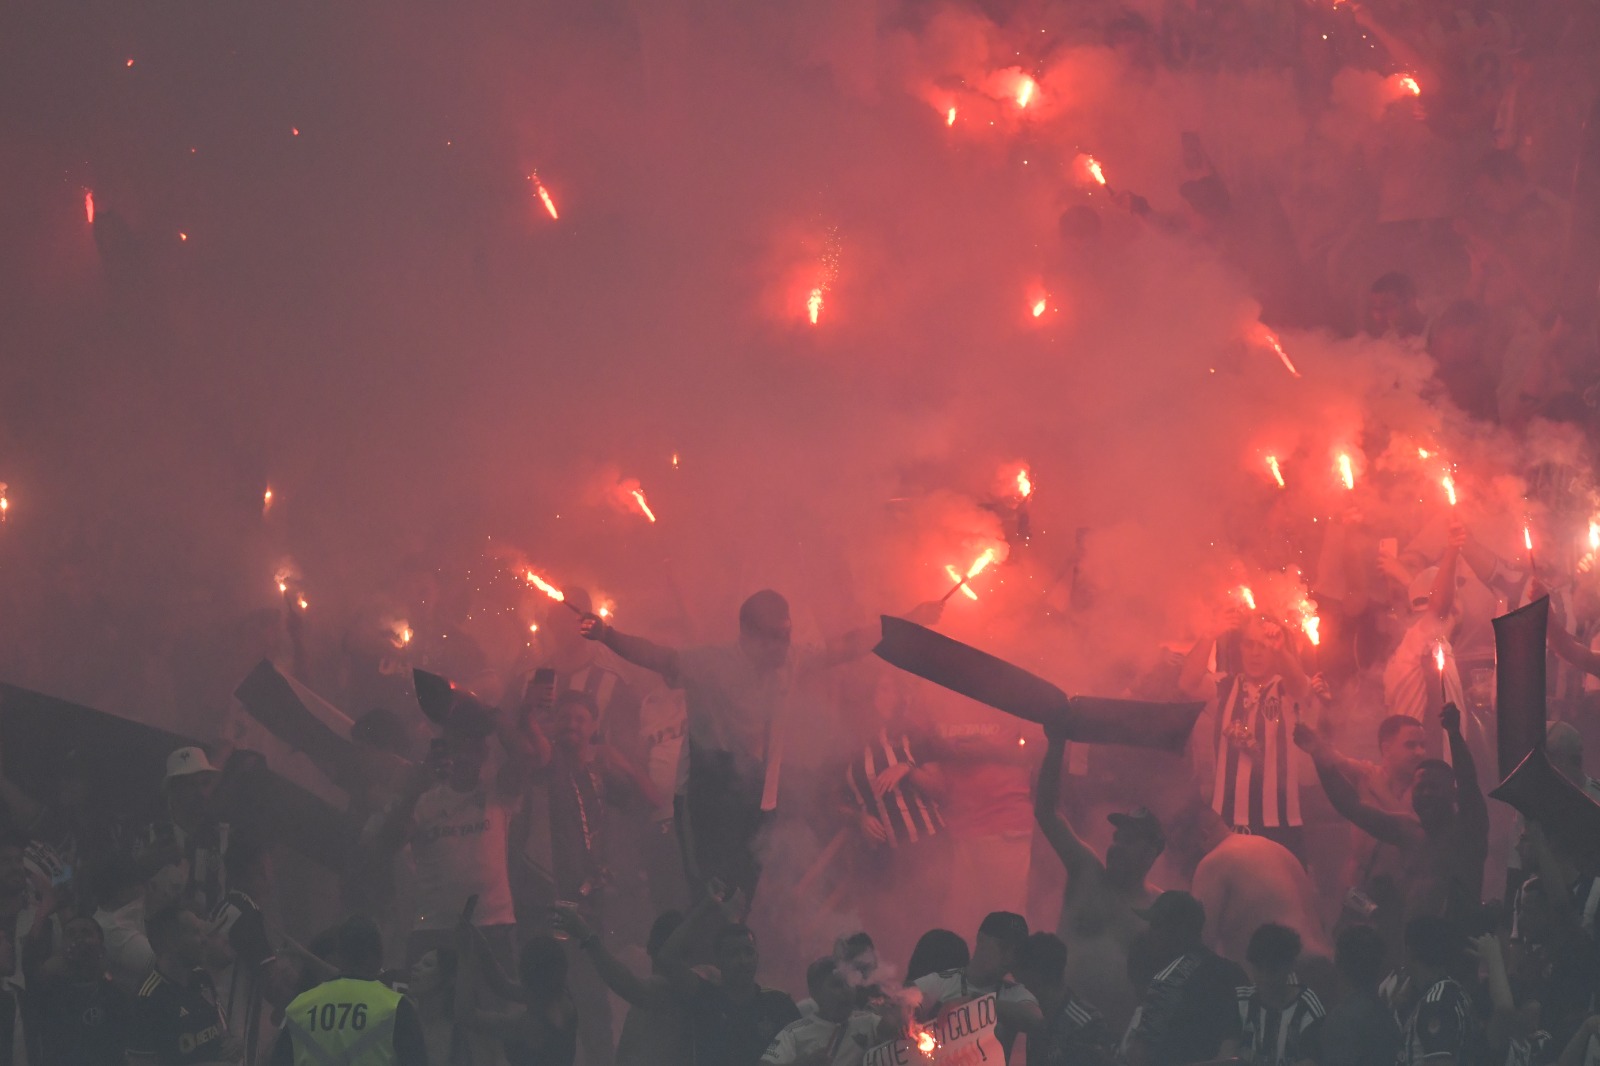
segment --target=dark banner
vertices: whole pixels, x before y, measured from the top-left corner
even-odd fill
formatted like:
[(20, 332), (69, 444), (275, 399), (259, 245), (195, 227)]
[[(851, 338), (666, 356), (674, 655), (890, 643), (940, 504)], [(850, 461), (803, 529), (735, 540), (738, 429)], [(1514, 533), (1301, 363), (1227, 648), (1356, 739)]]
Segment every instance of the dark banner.
[(1549, 600), (1545, 597), (1493, 620), (1496, 642), (1496, 696), (1498, 775), (1504, 780), (1534, 749), (1543, 747), (1546, 725), (1546, 634)]
[(1540, 824), (1551, 839), (1559, 843), (1587, 867), (1600, 857), (1600, 805), (1553, 767), (1541, 745), (1534, 748), (1490, 796), (1513, 807), (1525, 817)]
[(1090, 697), (1070, 697), (1058, 687), (1017, 666), (912, 622), (882, 615), (882, 639), (874, 651), (883, 660), (903, 670), (992, 707), (1033, 722), (1047, 725), (1059, 722), (1072, 742), (1123, 745), (1182, 753), (1204, 703), (1164, 703)]

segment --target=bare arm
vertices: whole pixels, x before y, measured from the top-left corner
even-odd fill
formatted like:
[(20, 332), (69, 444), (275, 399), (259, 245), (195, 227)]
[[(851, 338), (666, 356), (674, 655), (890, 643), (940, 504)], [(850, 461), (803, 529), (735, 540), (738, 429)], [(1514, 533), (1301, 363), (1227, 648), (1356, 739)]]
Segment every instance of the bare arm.
[(1076, 833), (1059, 809), (1060, 781), (1066, 741), (1061, 733), (1052, 730), (1047, 733), (1047, 748), (1040, 770), (1035, 792), (1034, 814), (1041, 831), (1066, 868), (1069, 892), (1081, 888), (1083, 879), (1103, 874), (1104, 866), (1100, 859)]
[(416, 805), (420, 798), (436, 781), (432, 767), (424, 763), (414, 768), (395, 804), (385, 815), (375, 835), (373, 847), (380, 854), (386, 855), (396, 851), (403, 846), (412, 829)]
[(660, 1009), (672, 1003), (670, 988), (664, 978), (656, 976), (641, 978), (608, 951), (601, 938), (574, 909), (556, 908), (555, 923), (569, 934), (587, 955), (608, 988), (631, 1005), (647, 1009)]
[(1456, 575), (1458, 563), (1465, 540), (1465, 528), (1458, 522), (1452, 521), (1449, 534), (1450, 539), (1442, 556), (1430, 594), (1429, 611), (1440, 620), (1447, 619), (1454, 607), (1456, 596)]
[(581, 623), (583, 636), (587, 639), (600, 641), (625, 660), (660, 675), (671, 683), (676, 679), (679, 671), (678, 652), (674, 649), (662, 646), (642, 638), (620, 633), (596, 616), (585, 616)]
[(1216, 644), (1217, 636), (1207, 636), (1200, 639), (1191, 649), (1186, 657), (1178, 679), (1178, 687), (1183, 694), (1192, 698), (1203, 698), (1209, 695), (1205, 690), (1204, 683), (1208, 672), (1211, 653)]
[[(825, 641), (822, 663), (826, 666), (838, 665), (868, 655), (881, 639), (881, 631), (879, 627), (868, 626), (853, 630)], [(904, 616), (909, 621), (922, 626), (931, 626), (937, 623), (942, 614), (943, 604), (935, 600), (917, 605)]]
[(1404, 819), (1362, 803), (1355, 787), (1343, 774), (1324, 749), (1314, 743), (1314, 731), (1302, 723), (1295, 729), (1295, 741), (1312, 756), (1319, 780), (1332, 805), (1339, 814), (1379, 841), (1404, 847), (1412, 843), (1412, 837), (1406, 830)]
[(702, 979), (690, 969), (689, 954), (694, 943), (703, 939), (703, 935), (727, 919), (715, 892), (708, 892), (706, 897), (694, 907), (661, 947), (657, 959), (663, 975), (677, 994), (685, 998), (695, 995), (699, 990)]
[(1591, 1015), (1582, 1024), (1563, 1050), (1558, 1061), (1558, 1066), (1583, 1066), (1589, 1044), (1600, 1032), (1600, 1015)]

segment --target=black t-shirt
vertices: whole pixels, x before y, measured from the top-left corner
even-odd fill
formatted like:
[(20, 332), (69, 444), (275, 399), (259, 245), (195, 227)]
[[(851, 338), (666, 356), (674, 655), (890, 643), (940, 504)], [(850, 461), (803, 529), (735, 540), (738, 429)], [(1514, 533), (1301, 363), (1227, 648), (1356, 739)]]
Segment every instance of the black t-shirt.
[(223, 1059), (222, 1048), (228, 1037), (226, 1022), (219, 1008), (211, 979), (202, 971), (196, 970), (187, 984), (180, 984), (153, 970), (140, 989), (134, 1005), (133, 1028), (128, 1043), (129, 1054), (146, 1056), (165, 1066), (177, 1066)]
[(1242, 968), (1202, 947), (1178, 957), (1157, 973), (1147, 992), (1136, 1031), (1149, 1050), (1152, 1066), (1176, 1066), (1215, 1058), (1224, 1039), (1240, 1037), (1242, 1028), (1237, 1008), (1236, 990), (1250, 983)]
[(735, 1001), (720, 984), (702, 980), (686, 1011), (692, 1040), (695, 1066), (756, 1066), (773, 1039), (784, 1027), (801, 1017), (790, 995), (777, 990), (759, 989), (751, 999)]
[(1093, 1005), (1070, 994), (1066, 1003), (1055, 1016), (1046, 1018), (1045, 1031), (1028, 1039), (1028, 1061), (1031, 1066), (1103, 1066), (1113, 1061), (1112, 1048), (1114, 1042), (1104, 1018)]
[(125, 1066), (127, 1041), (132, 1021), (132, 1001), (107, 978), (86, 982), (59, 977), (38, 979), (27, 992), (31, 1005), (30, 1022), (37, 1027), (37, 1041), (42, 1053), (42, 1066)]

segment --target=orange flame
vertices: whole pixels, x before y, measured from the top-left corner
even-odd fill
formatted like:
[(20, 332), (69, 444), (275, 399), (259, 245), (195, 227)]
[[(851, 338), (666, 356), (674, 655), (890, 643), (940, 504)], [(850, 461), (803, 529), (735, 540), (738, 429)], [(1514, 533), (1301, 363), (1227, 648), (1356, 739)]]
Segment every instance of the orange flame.
[(960, 591), (968, 598), (974, 601), (978, 599), (977, 595), (969, 586), (964, 583), (963, 575), (954, 567), (947, 564), (945, 568), (947, 574), (953, 582), (957, 583), (960, 587)]
[(262, 513), (264, 518), (270, 511), (274, 501), (274, 493), (270, 486), (267, 486), (263, 494), (263, 504)]
[(1450, 506), (1457, 506), (1457, 496), (1456, 487), (1452, 476), (1447, 474), (1442, 478), (1441, 483), (1446, 493)]
[(1047, 308), (1047, 300), (1042, 298), (1035, 301), (1032, 306), (1031, 311), (1033, 317), (1038, 318), (1044, 314)]
[(1432, 453), (1427, 449), (1420, 447), (1419, 446), (1418, 451), (1419, 458), (1424, 460), (1429, 459)]
[(1027, 108), (1035, 93), (1038, 86), (1032, 77), (1023, 75), (1016, 94), (1016, 100), (1019, 108)]
[(8, 486), (4, 482), (0, 482), (0, 524), (4, 523), (8, 520), (9, 504), (7, 493)]
[(1350, 457), (1347, 453), (1340, 453), (1337, 458), (1338, 471), (1342, 483), (1347, 490), (1353, 490), (1355, 483), (1355, 478)]
[(671, 458), (671, 464), (674, 469), (679, 469), (680, 457), (678, 452), (673, 452)]
[(298, 609), (303, 612), (307, 610), (309, 605), (307, 599), (303, 594), (299, 594), (296, 601)]
[(406, 620), (398, 620), (390, 623), (389, 628), (391, 636), (391, 644), (397, 649), (402, 649), (411, 643), (414, 637), (414, 633)]
[(181, 242), (187, 242), (188, 237), (187, 233), (180, 231), (178, 235)]
[(950, 107), (946, 114), (946, 123), (947, 127), (953, 127), (957, 116), (957, 109), (954, 107)]
[(1266, 463), (1279, 488), (1287, 487), (1281, 470), (1279, 462), (1276, 456), (1268, 455), (1266, 458)]
[(806, 303), (809, 320), (812, 325), (817, 325), (823, 304), (823, 289), (817, 286), (810, 291)]
[[(1592, 521), (1589, 524), (1588, 538), (1591, 551), (1600, 552), (1600, 522)], [(3, 504), (3, 498), (0, 498), (0, 504)]]
[(1107, 182), (1101, 165), (1092, 155), (1080, 154), (1076, 158), (1075, 163), (1092, 181), (1101, 186), (1105, 186)]
[(996, 550), (991, 548), (985, 550), (966, 572), (966, 579), (974, 578), (996, 560)]
[(1310, 643), (1314, 646), (1320, 646), (1320, 618), (1313, 614), (1303, 619), (1302, 628)]
[(558, 220), (559, 216), (557, 208), (550, 193), (534, 173), (529, 175), (529, 180), (533, 182), (537, 194), (547, 212), (553, 220)]
[(543, 592), (550, 598), (558, 602), (565, 602), (565, 595), (561, 590), (550, 584), (530, 569), (525, 571), (524, 576), (525, 581)]
[(92, 224), (95, 218), (95, 203), (93, 191), (86, 190), (84, 196), (84, 202), (86, 222)]
[(1525, 549), (1531, 553), (1533, 549), (1533, 545), (1531, 535), (1531, 531), (1529, 527), (1525, 526), (1524, 531), (1524, 539)]
[(1032, 494), (1033, 487), (1028, 469), (1024, 467), (1016, 474), (1016, 484), (1018, 493), (1021, 497), (1026, 498)]
[(1247, 608), (1252, 611), (1257, 610), (1257, 605), (1252, 590), (1247, 586), (1241, 586), (1240, 593), (1242, 601)]
[(1443, 675), (1446, 665), (1446, 654), (1443, 641), (1436, 642), (1434, 653), (1434, 662), (1439, 673)]
[(634, 489), (631, 494), (644, 516), (652, 523), (656, 523), (656, 517), (647, 502), (642, 489)]
[(923, 1029), (915, 1029), (912, 1034), (917, 1050), (925, 1056), (930, 1057), (938, 1047), (938, 1041), (930, 1030)]
[(1398, 76), (1398, 85), (1406, 92), (1414, 96), (1420, 96), (1421, 91), (1418, 83), (1413, 76), (1408, 74)]

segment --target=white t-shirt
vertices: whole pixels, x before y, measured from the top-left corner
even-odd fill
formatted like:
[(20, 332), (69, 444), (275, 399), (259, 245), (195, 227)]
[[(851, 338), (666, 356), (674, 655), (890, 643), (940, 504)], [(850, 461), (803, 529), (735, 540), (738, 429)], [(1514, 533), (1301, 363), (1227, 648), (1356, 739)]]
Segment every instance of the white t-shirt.
[(99, 909), (94, 916), (103, 933), (106, 963), (117, 986), (130, 995), (136, 995), (140, 986), (148, 976), (154, 963), (154, 956), (144, 930), (144, 902), (141, 896), (115, 911)]
[(1390, 715), (1407, 715), (1421, 721), (1425, 719), (1433, 686), (1439, 685), (1439, 673), (1433, 657), (1434, 649), (1442, 642), (1445, 653), (1444, 685), (1445, 699), (1464, 708), (1466, 701), (1450, 638), (1455, 628), (1452, 620), (1441, 620), (1430, 612), (1423, 612), (1414, 621), (1391, 656), (1383, 674), (1385, 705)]
[(513, 924), (515, 917), (507, 869), (508, 810), (488, 782), (467, 793), (457, 792), (446, 783), (440, 783), (423, 794), (416, 804), (411, 842), (415, 872), (415, 930), (453, 929), (469, 896), (476, 894), (479, 898), (473, 922), (480, 926)]
[(877, 1035), (880, 1019), (872, 1013), (856, 1012), (844, 1023), (827, 1022), (814, 1014), (791, 1023), (778, 1033), (762, 1057), (761, 1062), (783, 1066), (794, 1063), (802, 1059), (813, 1060), (818, 1053), (833, 1049), (832, 1055), (822, 1060), (829, 1066), (860, 1066), (867, 1050), (880, 1042)]
[(923, 997), (919, 1016), (926, 1014), (930, 1007), (962, 1003), (994, 993), (999, 1003), (1025, 1004), (1037, 1005), (1037, 999), (1025, 986), (1006, 980), (997, 985), (982, 986), (969, 983), (961, 969), (925, 975), (914, 983)]
[(663, 798), (663, 808), (655, 812), (656, 818), (663, 819), (672, 816), (671, 797), (680, 791), (680, 765), (686, 730), (686, 695), (680, 690), (662, 687), (648, 694), (641, 703), (639, 713), (639, 745), (644, 761), (645, 772), (657, 795)]

